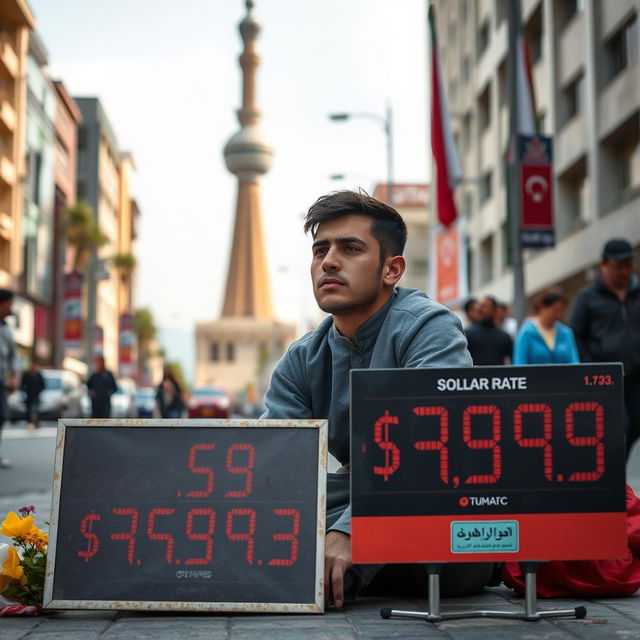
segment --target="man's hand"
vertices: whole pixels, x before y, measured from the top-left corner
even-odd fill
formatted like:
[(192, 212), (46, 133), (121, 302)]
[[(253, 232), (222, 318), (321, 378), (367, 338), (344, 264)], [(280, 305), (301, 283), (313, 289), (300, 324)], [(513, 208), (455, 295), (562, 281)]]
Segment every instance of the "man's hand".
[(344, 576), (347, 570), (353, 566), (351, 558), (351, 543), (350, 536), (338, 531), (331, 531), (327, 533), (325, 540), (325, 574), (324, 578), (325, 592), (325, 603), (327, 604), (332, 600), (335, 607), (340, 608), (344, 605)]

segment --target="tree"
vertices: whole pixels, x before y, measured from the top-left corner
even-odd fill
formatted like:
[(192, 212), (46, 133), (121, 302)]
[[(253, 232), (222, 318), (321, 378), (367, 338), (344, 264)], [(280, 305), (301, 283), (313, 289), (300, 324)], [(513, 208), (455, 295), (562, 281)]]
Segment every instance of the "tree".
[(121, 253), (116, 255), (111, 258), (112, 265), (119, 271), (122, 280), (125, 281), (129, 278), (137, 266), (137, 262), (135, 256), (130, 253)]
[(63, 217), (63, 223), (67, 244), (74, 248), (73, 270), (83, 271), (86, 267), (92, 251), (99, 248), (107, 243), (109, 239), (100, 229), (91, 205), (83, 201), (80, 201), (64, 210)]
[(134, 311), (134, 330), (136, 335), (138, 347), (138, 359), (139, 379), (143, 379), (147, 359), (154, 355), (151, 351), (152, 344), (157, 334), (157, 328), (151, 310), (147, 308), (142, 308)]

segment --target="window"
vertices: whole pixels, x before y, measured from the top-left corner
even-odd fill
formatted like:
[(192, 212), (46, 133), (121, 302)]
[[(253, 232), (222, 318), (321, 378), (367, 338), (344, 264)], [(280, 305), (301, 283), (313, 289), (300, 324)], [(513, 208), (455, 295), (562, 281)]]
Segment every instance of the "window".
[(462, 0), (461, 13), (461, 18), (463, 23), (466, 23), (468, 19), (468, 0)]
[(525, 28), (525, 32), (526, 42), (528, 47), (531, 64), (534, 65), (542, 58), (543, 52), (543, 5), (541, 4), (533, 13)]
[(561, 126), (565, 124), (574, 117), (583, 111), (585, 100), (585, 94), (584, 77), (582, 73), (570, 83), (561, 91), (560, 118), (560, 122)]
[(449, 84), (449, 93), (448, 97), (450, 103), (455, 103), (457, 99), (457, 91), (458, 85), (456, 81), (455, 80), (451, 80)]
[(471, 112), (466, 112), (463, 119), (462, 136), (462, 147), (465, 152), (467, 152), (471, 149), (472, 143), (472, 117)]
[(557, 4), (559, 11), (558, 21), (561, 28), (568, 24), (576, 14), (584, 10), (584, 0), (563, 0)]
[(235, 347), (234, 343), (229, 342), (226, 346), (226, 358), (228, 362), (233, 362), (235, 358)]
[(489, 236), (481, 242), (480, 249), (480, 284), (481, 286), (491, 281), (493, 277), (493, 236)]
[(214, 362), (220, 361), (219, 360), (219, 344), (217, 343), (211, 343), (210, 346), (210, 360)]
[(87, 147), (87, 139), (88, 135), (87, 128), (83, 126), (78, 128), (77, 145), (79, 150), (85, 150)]
[(480, 133), (484, 131), (491, 125), (491, 99), (490, 84), (488, 84), (480, 96), (478, 104), (479, 120)]
[(478, 33), (478, 56), (482, 55), (489, 45), (490, 41), (490, 22), (488, 18), (483, 21), (480, 27)]
[(467, 83), (469, 81), (470, 73), (470, 61), (468, 56), (463, 57), (462, 66), (462, 79), (463, 83)]
[(481, 177), (479, 187), (479, 196), (481, 205), (488, 201), (492, 196), (492, 171), (489, 171)]
[(635, 14), (624, 26), (609, 39), (605, 46), (607, 66), (607, 80), (611, 80), (624, 70), (638, 63), (639, 57), (639, 34), (638, 23)]

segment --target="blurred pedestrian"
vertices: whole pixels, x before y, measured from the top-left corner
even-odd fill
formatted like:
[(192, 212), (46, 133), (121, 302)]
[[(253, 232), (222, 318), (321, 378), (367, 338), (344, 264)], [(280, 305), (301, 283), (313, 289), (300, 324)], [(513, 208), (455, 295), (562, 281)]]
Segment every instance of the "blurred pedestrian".
[(515, 318), (509, 315), (509, 309), (506, 303), (497, 301), (496, 313), (494, 320), (496, 326), (506, 332), (514, 341), (516, 337), (518, 329), (518, 324)]
[(622, 362), (624, 369), (624, 389), (626, 444), (627, 458), (633, 444), (640, 434), (640, 285), (637, 275), (633, 273), (634, 251), (626, 239), (611, 239), (604, 245), (599, 267), (599, 273), (592, 283), (579, 292), (571, 316), (571, 325), (574, 331), (582, 362)]
[(183, 390), (176, 379), (170, 366), (164, 367), (163, 378), (157, 389), (156, 398), (160, 414), (162, 418), (181, 418), (184, 410)]
[(514, 349), (513, 364), (518, 365), (543, 364), (554, 364), (558, 363), (571, 364), (580, 362), (574, 335), (572, 329), (562, 322), (567, 308), (567, 299), (561, 291), (551, 290), (543, 294), (536, 306), (534, 317), (523, 325), (516, 338)]
[(513, 342), (510, 336), (495, 325), (495, 318), (498, 302), (493, 296), (485, 296), (480, 302), (480, 308), (481, 320), (465, 330), (468, 344), (468, 349), (475, 365), (502, 365), (511, 363), (513, 347)]
[(115, 379), (111, 371), (107, 370), (105, 364), (105, 358), (101, 355), (94, 357), (94, 371), (87, 382), (87, 386), (91, 400), (92, 410), (92, 418), (109, 418), (111, 415), (111, 397), (118, 389)]
[(29, 369), (23, 372), (20, 387), (25, 396), (25, 402), (27, 421), (27, 429), (39, 428), (39, 419), (38, 414), (40, 395), (45, 387), (44, 379), (34, 358), (31, 358)]
[(466, 317), (467, 321), (465, 326), (470, 326), (480, 321), (481, 319), (480, 302), (475, 298), (469, 298), (464, 305), (464, 310)]
[[(2, 288), (0, 292), (0, 436), (4, 423), (8, 417), (8, 394), (17, 388), (17, 375), (18, 367), (15, 343), (9, 326), (6, 321), (7, 317), (12, 314), (13, 291)], [(12, 465), (9, 460), (0, 456), (0, 468), (8, 468)]]

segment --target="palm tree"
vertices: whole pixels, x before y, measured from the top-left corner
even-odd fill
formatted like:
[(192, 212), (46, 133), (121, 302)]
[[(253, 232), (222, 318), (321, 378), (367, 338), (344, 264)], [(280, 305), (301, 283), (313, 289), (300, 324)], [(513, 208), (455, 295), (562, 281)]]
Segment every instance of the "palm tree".
[(100, 229), (91, 206), (82, 200), (64, 211), (64, 223), (65, 237), (68, 245), (74, 247), (73, 270), (78, 271), (85, 271), (92, 250), (99, 248), (108, 242), (108, 238)]
[(120, 274), (121, 279), (124, 283), (129, 278), (137, 266), (137, 262), (135, 256), (130, 253), (122, 253), (114, 255), (111, 259), (113, 266), (117, 269)]
[(152, 355), (151, 350), (152, 343), (157, 334), (157, 328), (151, 311), (147, 308), (140, 308), (135, 311), (134, 316), (134, 330), (137, 338), (138, 352), (139, 379), (142, 380), (144, 376), (146, 361)]

